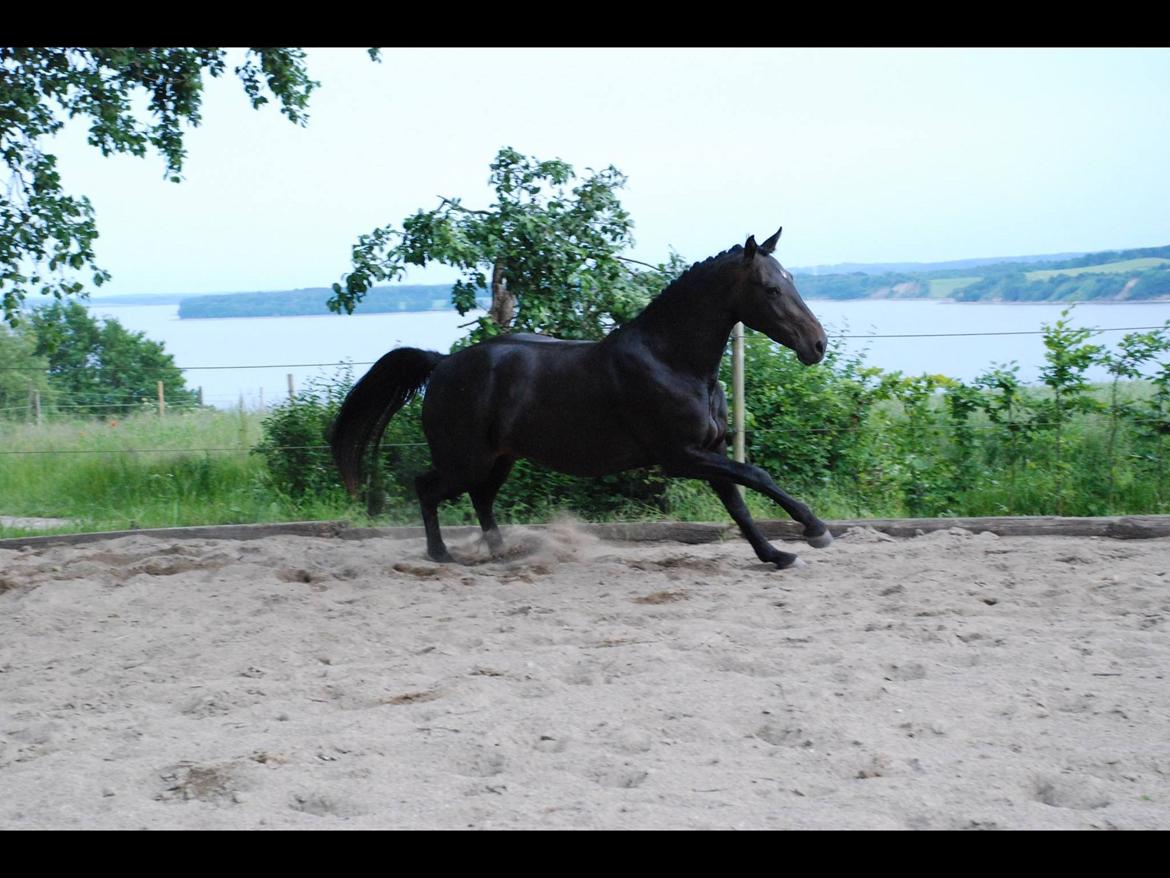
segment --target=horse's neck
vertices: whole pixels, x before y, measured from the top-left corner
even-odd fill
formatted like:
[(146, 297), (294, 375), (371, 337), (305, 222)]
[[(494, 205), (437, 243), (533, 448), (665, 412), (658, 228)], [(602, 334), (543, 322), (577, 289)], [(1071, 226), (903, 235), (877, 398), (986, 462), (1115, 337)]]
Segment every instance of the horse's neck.
[(707, 284), (697, 282), (671, 290), (651, 303), (631, 324), (655, 354), (672, 368), (692, 374), (707, 377), (716, 374), (735, 320), (726, 304), (727, 298), (715, 283)]

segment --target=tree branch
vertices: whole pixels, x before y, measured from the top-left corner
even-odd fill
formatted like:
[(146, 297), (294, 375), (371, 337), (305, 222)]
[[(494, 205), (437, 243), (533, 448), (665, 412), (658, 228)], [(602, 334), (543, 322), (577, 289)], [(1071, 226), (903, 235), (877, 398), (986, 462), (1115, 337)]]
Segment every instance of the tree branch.
[(652, 269), (661, 273), (664, 273), (661, 267), (654, 265), (635, 259), (618, 255), (615, 258), (622, 261), (642, 265)]
[(454, 209), (464, 213), (489, 216), (491, 215), (490, 211), (482, 210), (474, 210), (466, 208), (461, 205), (442, 196), (437, 196), (440, 200), (440, 206), (447, 205)]

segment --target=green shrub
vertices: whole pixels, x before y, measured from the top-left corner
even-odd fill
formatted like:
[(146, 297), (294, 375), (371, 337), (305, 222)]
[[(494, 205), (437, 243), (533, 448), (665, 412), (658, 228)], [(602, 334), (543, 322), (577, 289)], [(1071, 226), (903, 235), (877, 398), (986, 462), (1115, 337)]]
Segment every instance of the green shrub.
[(268, 488), (298, 504), (308, 501), (346, 502), (346, 496), (328, 447), (328, 430), (352, 382), (352, 370), (346, 369), (333, 377), (312, 379), (295, 395), (271, 409), (262, 422), (262, 438), (252, 451), (263, 457), (266, 465), (266, 484)]
[[(864, 355), (846, 357), (833, 350), (818, 367), (804, 367), (790, 351), (754, 332), (745, 337), (747, 460), (767, 470), (784, 490), (810, 504), (822, 517), (869, 517), (1040, 514), (1095, 515), (1170, 510), (1170, 363), (1170, 328), (1122, 339), (1117, 354), (1089, 341), (1091, 333), (1070, 328), (1066, 314), (1044, 335), (1048, 353), (1039, 388), (1021, 385), (1016, 364), (996, 365), (970, 384), (939, 375), (903, 376), (866, 365)], [(722, 519), (725, 513), (705, 482), (666, 479), (656, 467), (591, 479), (569, 477), (527, 461), (518, 461), (500, 493), (496, 509), (502, 522), (545, 521), (563, 509), (589, 519), (658, 517)], [(348, 371), (328, 380), (318, 380), (264, 418), (264, 439), (255, 449), (267, 462), (265, 485), (298, 508), (354, 506), (342, 489), (327, 447), (328, 428), (353, 380)], [(407, 523), (418, 522), (414, 479), (431, 466), (421, 424), (422, 398), (416, 398), (391, 419), (378, 451), (371, 450), (364, 501), (367, 512)], [(443, 507), (441, 519), (448, 523), (476, 521), (467, 498)], [(1112, 386), (1094, 387), (1084, 379), (1087, 368), (1103, 362), (1116, 377)], [(782, 514), (770, 500), (747, 492), (754, 514), (772, 517)], [(721, 380), (731, 384), (730, 363), (725, 360)]]

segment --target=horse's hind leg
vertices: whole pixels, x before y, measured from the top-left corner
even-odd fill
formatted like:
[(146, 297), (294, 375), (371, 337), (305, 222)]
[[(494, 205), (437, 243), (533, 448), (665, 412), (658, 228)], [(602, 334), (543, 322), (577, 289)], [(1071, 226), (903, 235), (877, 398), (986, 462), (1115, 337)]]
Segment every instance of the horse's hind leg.
[(442, 538), (439, 526), (437, 512), (439, 504), (445, 500), (452, 499), (463, 493), (465, 488), (449, 476), (437, 470), (431, 470), (416, 478), (415, 483), (420, 503), (427, 544), (427, 554), (430, 559), (439, 562), (450, 562), (454, 560), (448, 551)]
[(793, 565), (798, 559), (796, 555), (776, 549), (763, 535), (753, 520), (747, 507), (734, 482), (722, 479), (710, 479), (709, 483), (721, 500), (729, 513), (755, 551), (760, 560), (766, 563), (772, 563), (782, 569)]
[(493, 504), (500, 488), (506, 479), (514, 463), (514, 459), (502, 457), (495, 461), (488, 477), (485, 481), (469, 489), (469, 494), (484, 533), (484, 537), (491, 552), (496, 553), (502, 548), (503, 540), (494, 517)]

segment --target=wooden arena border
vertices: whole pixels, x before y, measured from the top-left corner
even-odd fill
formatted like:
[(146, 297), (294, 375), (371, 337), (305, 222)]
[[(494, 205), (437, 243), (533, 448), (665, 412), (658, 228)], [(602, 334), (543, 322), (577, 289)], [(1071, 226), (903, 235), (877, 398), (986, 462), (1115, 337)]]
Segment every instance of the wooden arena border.
[[(834, 520), (827, 523), (833, 535), (840, 536), (851, 528), (866, 527), (896, 537), (908, 537), (951, 528), (961, 528), (975, 533), (990, 532), (1000, 536), (1058, 536), (1130, 539), (1170, 537), (1170, 515), (1130, 516), (1081, 518), (1048, 516), (1020, 517), (875, 519)], [(297, 535), (321, 538), (352, 539), (404, 539), (423, 538), (422, 527), (354, 527), (343, 521), (205, 526), (32, 536), (0, 539), (1, 549), (14, 549), (83, 544), (129, 536), (143, 536), (164, 540), (203, 539), (256, 539), (277, 535)], [(740, 536), (733, 524), (658, 522), (581, 524), (580, 528), (605, 540), (632, 542), (670, 541), (693, 544), (712, 542)], [(800, 526), (784, 519), (757, 522), (768, 539), (801, 540)], [(466, 537), (480, 533), (477, 526), (447, 527), (451, 536)], [(545, 530), (547, 525), (505, 526), (504, 532), (515, 530)]]

